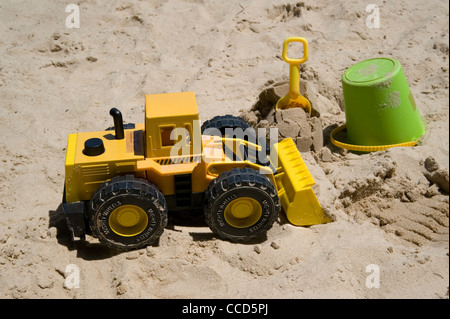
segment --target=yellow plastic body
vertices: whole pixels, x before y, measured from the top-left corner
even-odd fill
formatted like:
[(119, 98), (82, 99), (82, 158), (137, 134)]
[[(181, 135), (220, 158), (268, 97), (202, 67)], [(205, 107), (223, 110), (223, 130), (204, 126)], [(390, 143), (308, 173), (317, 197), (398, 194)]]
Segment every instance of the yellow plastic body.
[[(143, 138), (143, 124), (135, 126), (135, 129), (125, 130), (125, 139), (119, 140), (114, 139), (114, 131), (105, 131), (69, 134), (66, 155), (65, 170), (66, 202), (74, 202), (84, 200), (90, 200), (94, 192), (98, 189), (101, 184), (115, 176), (126, 173), (135, 171), (137, 161), (144, 159), (142, 138)], [(83, 153), (84, 146), (84, 142), (91, 138), (99, 138), (104, 142), (105, 152), (97, 156), (88, 156)], [(137, 175), (145, 178), (145, 174)]]
[(300, 154), (297, 149), (295, 144), (290, 137), (274, 145), (274, 151), (272, 156), (278, 156), (278, 165), (277, 172), (275, 176), (276, 184), (281, 204), (288, 220), (294, 225), (303, 226), (321, 224), (330, 222), (332, 220), (324, 212), (312, 188), (315, 182)]
[(190, 134), (189, 154), (197, 155), (201, 155), (201, 143), (193, 143), (193, 141), (200, 141), (201, 137), (200, 126), (198, 125), (199, 115), (194, 92), (180, 92), (176, 93), (150, 94), (145, 96), (145, 116), (146, 138), (146, 158), (169, 157), (172, 146), (180, 140), (170, 140), (170, 134), (174, 128), (179, 128), (181, 133), (185, 129)]
[[(296, 225), (310, 225), (328, 222), (311, 188), (314, 181), (291, 138), (275, 144), (271, 160), (278, 160), (278, 168), (276, 173), (268, 166), (261, 166), (250, 160), (240, 160), (239, 150), (244, 144), (248, 149), (261, 150), (260, 146), (241, 139), (223, 138), (215, 136), (201, 135), (195, 96), (192, 92), (146, 95), (145, 123), (135, 125), (135, 129), (125, 129), (125, 139), (115, 139), (114, 131), (87, 132), (69, 135), (66, 154), (65, 171), (66, 202), (89, 201), (101, 184), (117, 175), (132, 174), (138, 177), (144, 178), (157, 185), (165, 196), (175, 195), (175, 175), (191, 175), (191, 194), (204, 193), (212, 180), (221, 174), (234, 168), (251, 168), (267, 176), (276, 187), (283, 208), (290, 222)], [(146, 225), (145, 218), (141, 218), (142, 212), (132, 207), (126, 207), (113, 214), (109, 222), (113, 231), (124, 236), (132, 236)], [(244, 199), (233, 204), (227, 212), (227, 217), (235, 227), (245, 227), (253, 222), (259, 215), (259, 205), (250, 199)], [(102, 155), (88, 156), (83, 153), (85, 141), (93, 137), (103, 140), (105, 151)], [(186, 128), (188, 133), (175, 140), (168, 139), (165, 127), (173, 128)], [(189, 149), (188, 155), (171, 156), (171, 150), (175, 143), (180, 143)], [(238, 160), (230, 159), (222, 148), (224, 144), (237, 155)], [(136, 231), (125, 232), (124, 228), (132, 224)], [(241, 225), (243, 215), (249, 215)]]
[[(308, 45), (307, 40), (301, 37), (289, 37), (284, 41), (283, 46), (282, 57), (285, 62), (289, 63), (290, 67), (289, 90), (288, 94), (284, 97), (280, 98), (276, 105), (276, 109), (283, 109), (297, 107), (301, 107), (307, 109), (309, 116), (311, 113), (311, 105), (308, 99), (307, 99), (301, 95), (299, 90), (300, 84), (300, 65), (305, 62), (308, 58)], [(299, 42), (303, 44), (303, 57), (298, 59), (290, 58), (287, 55), (289, 44), (292, 42)]]

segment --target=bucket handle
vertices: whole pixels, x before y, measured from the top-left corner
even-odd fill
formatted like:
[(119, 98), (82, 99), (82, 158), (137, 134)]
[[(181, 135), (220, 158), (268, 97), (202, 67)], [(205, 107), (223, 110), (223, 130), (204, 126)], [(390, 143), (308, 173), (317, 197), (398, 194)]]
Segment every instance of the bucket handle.
[(339, 126), (332, 131), (330, 135), (330, 139), (333, 144), (338, 147), (349, 150), (353, 151), (368, 152), (383, 151), (389, 148), (394, 147), (410, 147), (414, 146), (418, 143), (420, 139), (415, 141), (408, 142), (395, 144), (386, 145), (368, 146), (349, 144), (338, 141), (334, 138), (335, 135), (346, 128), (346, 124)]

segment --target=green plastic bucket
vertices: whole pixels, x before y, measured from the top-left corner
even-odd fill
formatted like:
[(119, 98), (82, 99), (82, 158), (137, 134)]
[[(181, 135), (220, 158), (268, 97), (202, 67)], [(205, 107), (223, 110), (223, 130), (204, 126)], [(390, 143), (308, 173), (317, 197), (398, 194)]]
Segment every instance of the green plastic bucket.
[[(345, 106), (346, 125), (348, 144), (337, 145), (346, 148), (353, 149), (344, 145), (355, 145), (354, 150), (369, 151), (380, 150), (395, 146), (413, 146), (426, 133), (426, 126), (422, 119), (401, 66), (397, 60), (390, 58), (374, 58), (357, 63), (346, 70), (342, 77), (342, 82)], [(365, 149), (357, 146), (367, 147)]]

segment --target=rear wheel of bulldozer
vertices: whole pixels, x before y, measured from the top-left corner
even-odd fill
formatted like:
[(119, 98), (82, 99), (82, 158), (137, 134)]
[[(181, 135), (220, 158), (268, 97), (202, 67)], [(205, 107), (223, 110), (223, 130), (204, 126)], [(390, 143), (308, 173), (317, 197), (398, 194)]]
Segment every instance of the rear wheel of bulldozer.
[(98, 238), (100, 242), (113, 249), (120, 250), (131, 250), (145, 247), (157, 241), (163, 232), (167, 224), (167, 206), (163, 195), (156, 186), (143, 179), (136, 178), (132, 175), (115, 177), (104, 183), (94, 195), (90, 203), (90, 227), (94, 236)]
[[(230, 115), (226, 115), (222, 116), (216, 116), (213, 118), (204, 122), (201, 127), (202, 134), (209, 135), (218, 135), (219, 131), (222, 137), (233, 137), (227, 135), (227, 128), (232, 130), (237, 129), (242, 129), (245, 134), (246, 132), (248, 136), (244, 136), (245, 139), (251, 138), (256, 140), (256, 134), (253, 128), (248, 122), (241, 118), (236, 116)], [(234, 133), (230, 131), (229, 133)]]
[(280, 203), (274, 186), (267, 177), (249, 168), (242, 169), (237, 168), (227, 172), (223, 173), (217, 178), (211, 182), (206, 192), (206, 199), (204, 208), (206, 221), (212, 231), (222, 238), (232, 241), (246, 241), (256, 238), (261, 237), (270, 229), (277, 218), (281, 209)]
[[(202, 124), (201, 129), (202, 134), (207, 135), (213, 135), (228, 138), (241, 138), (252, 143), (258, 144), (266, 148), (261, 150), (266, 152), (262, 155), (257, 154), (255, 158), (248, 156), (248, 152), (246, 150), (243, 159), (239, 159), (233, 154), (232, 160), (249, 160), (259, 165), (268, 166), (270, 161), (266, 160), (260, 160), (266, 158), (266, 155), (270, 153), (270, 145), (263, 139), (262, 141), (258, 136), (256, 130), (252, 127), (250, 123), (239, 117), (231, 115), (225, 115), (223, 116), (216, 116)], [(225, 142), (224, 144), (224, 152), (227, 152)]]

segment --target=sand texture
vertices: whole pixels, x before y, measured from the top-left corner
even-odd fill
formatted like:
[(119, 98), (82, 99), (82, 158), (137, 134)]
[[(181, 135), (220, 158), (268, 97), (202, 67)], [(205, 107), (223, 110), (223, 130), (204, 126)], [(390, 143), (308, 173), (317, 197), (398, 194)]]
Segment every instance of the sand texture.
[[(66, 28), (66, 2), (21, 0), (0, 2), (0, 298), (434, 298), (448, 298), (449, 274), (449, 28), (448, 1), (376, 1), (380, 9), (380, 28), (367, 28), (366, 3), (357, 1), (300, 1), (243, 0), (216, 1), (196, 0), (110, 1), (84, 0), (77, 2), (80, 9), (80, 28)], [(144, 94), (194, 90), (202, 122), (224, 114), (241, 115), (256, 128), (278, 126), (281, 139), (292, 135), (316, 183), (314, 189), (321, 205), (334, 218), (332, 223), (307, 227), (294, 227), (282, 216), (269, 231), (265, 240), (243, 244), (224, 241), (214, 236), (201, 217), (170, 216), (168, 225), (156, 246), (129, 252), (119, 253), (106, 248), (89, 235), (85, 243), (71, 243), (61, 204), (64, 181), (64, 164), (68, 133), (102, 130), (113, 125), (109, 110), (112, 106), (120, 109), (126, 123), (142, 123), (144, 119)], [(363, 155), (341, 150), (330, 143), (330, 131), (345, 121), (341, 76), (346, 69), (359, 61), (375, 57), (393, 57), (401, 63), (417, 105), (428, 126), (427, 136), (420, 146), (395, 148)], [(273, 105), (286, 91), (290, 67), (281, 58), (283, 40), (290, 36), (304, 36), (309, 42), (309, 59), (301, 68), (301, 89), (311, 102), (314, 110), (312, 119), (308, 119), (293, 111), (273, 113)], [(74, 270), (67, 265), (75, 265), (79, 271), (79, 288), (73, 288), (68, 281)], [(379, 270), (379, 287), (371, 287), (372, 269), (374, 264)]]

